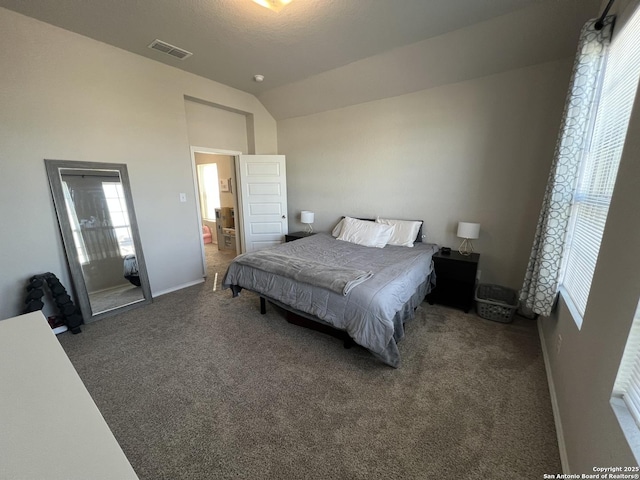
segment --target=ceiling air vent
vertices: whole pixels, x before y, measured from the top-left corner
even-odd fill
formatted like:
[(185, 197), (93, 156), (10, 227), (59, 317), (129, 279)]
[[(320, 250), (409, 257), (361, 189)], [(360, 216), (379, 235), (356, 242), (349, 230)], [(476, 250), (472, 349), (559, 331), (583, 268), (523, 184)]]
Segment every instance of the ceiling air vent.
[(158, 39), (156, 39), (147, 47), (172, 56), (182, 60), (192, 55), (192, 53), (180, 48), (162, 41)]

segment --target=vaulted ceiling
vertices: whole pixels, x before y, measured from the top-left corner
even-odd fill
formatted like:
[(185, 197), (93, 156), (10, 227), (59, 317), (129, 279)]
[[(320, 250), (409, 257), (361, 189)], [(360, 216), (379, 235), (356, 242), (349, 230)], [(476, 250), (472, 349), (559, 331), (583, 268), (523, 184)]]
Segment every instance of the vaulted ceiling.
[[(0, 6), (256, 95), (276, 118), (285, 118), (404, 93), (572, 55), (580, 26), (588, 18), (597, 16), (600, 0), (296, 0), (277, 13), (245, 0), (0, 0)], [(179, 60), (146, 47), (155, 39), (159, 39), (194, 53), (189, 58)], [(265, 75), (262, 83), (253, 81), (256, 74)]]

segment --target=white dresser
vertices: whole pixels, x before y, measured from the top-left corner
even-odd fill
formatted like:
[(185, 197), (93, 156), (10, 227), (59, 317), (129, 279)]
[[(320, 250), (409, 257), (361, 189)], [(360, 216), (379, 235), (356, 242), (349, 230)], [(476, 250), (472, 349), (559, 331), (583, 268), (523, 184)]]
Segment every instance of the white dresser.
[(50, 480), (63, 479), (122, 480), (138, 478), (130, 464), (43, 315), (40, 311), (0, 321), (0, 479), (45, 479)]

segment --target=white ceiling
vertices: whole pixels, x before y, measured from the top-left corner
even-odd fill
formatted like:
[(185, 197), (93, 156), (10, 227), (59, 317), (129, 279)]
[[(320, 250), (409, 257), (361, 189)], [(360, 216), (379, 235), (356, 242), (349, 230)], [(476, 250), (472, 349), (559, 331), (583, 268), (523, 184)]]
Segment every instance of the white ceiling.
[[(558, 8), (576, 22), (571, 22), (571, 48), (575, 49), (576, 26), (586, 19), (597, 15), (600, 0), (295, 0), (277, 14), (247, 0), (1, 0), (1, 6), (43, 21), (236, 88), (257, 95), (270, 110), (269, 100), (287, 96), (287, 86), (292, 84), (292, 92), (300, 90), (301, 82), (319, 81), (325, 73), (349, 67), (356, 62), (385, 55), (400, 48), (502, 16), (528, 10), (536, 11), (544, 22), (545, 9), (551, 19)], [(182, 61), (146, 48), (156, 38), (192, 52), (193, 56)], [(295, 108), (273, 114), (277, 118), (300, 114)], [(257, 83), (252, 79), (255, 74), (265, 75), (264, 83)], [(569, 55), (564, 45), (555, 49), (563, 55)], [(555, 33), (551, 32), (551, 40), (547, 38), (546, 43), (555, 42)], [(303, 110), (302, 115), (318, 109), (314, 107)], [(559, 41), (566, 43), (564, 31)], [(372, 98), (386, 94), (377, 92)]]

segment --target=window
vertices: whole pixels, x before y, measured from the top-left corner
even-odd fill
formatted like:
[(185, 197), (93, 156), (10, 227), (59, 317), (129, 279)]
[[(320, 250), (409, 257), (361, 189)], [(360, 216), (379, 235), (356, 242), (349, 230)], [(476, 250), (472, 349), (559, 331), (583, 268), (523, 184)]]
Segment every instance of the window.
[(203, 218), (208, 220), (215, 221), (215, 209), (220, 207), (220, 198), (218, 180), (217, 164), (213, 163), (197, 165), (198, 180), (200, 197), (201, 213)]
[(79, 262), (83, 265), (89, 262), (86, 246), (81, 230), (81, 229), (77, 215), (75, 205), (67, 183), (66, 181), (62, 180), (62, 186), (65, 203), (71, 227), (74, 243), (78, 257)]
[(640, 320), (640, 305), (639, 303), (629, 335), (614, 387), (613, 392), (614, 397), (622, 398), (631, 412), (639, 428), (640, 426)]
[(122, 257), (135, 253), (127, 208), (122, 185), (119, 181), (117, 182), (103, 182), (102, 186), (110, 218), (110, 227), (112, 227), (117, 240), (120, 253)]
[(626, 438), (636, 457), (640, 457), (640, 303), (639, 303), (634, 317), (616, 379), (612, 394), (611, 404)]
[(640, 75), (640, 51), (637, 47), (640, 43), (640, 10), (637, 10), (618, 36), (614, 34), (604, 73), (599, 100), (594, 119), (590, 143), (583, 159), (573, 202), (566, 248), (563, 260), (563, 275), (561, 285), (564, 297), (580, 327), (584, 315), (613, 190)]

